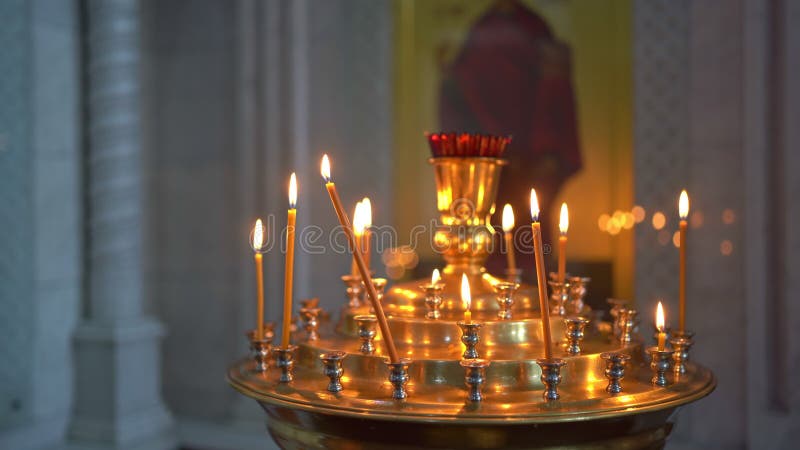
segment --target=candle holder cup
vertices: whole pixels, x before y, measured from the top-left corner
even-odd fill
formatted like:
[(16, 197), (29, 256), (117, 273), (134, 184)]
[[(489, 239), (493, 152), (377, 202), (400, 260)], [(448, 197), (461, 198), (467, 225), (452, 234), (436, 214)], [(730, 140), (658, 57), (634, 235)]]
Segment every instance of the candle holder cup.
[(519, 268), (513, 269), (505, 268), (505, 278), (507, 282), (519, 284), (521, 283), (522, 273), (524, 272)]
[(560, 396), (558, 392), (558, 386), (562, 380), (561, 369), (565, 366), (566, 362), (565, 360), (558, 358), (552, 358), (548, 359), (543, 358), (535, 360), (541, 368), (541, 375), (540, 379), (544, 386), (543, 398), (547, 401), (557, 400)]
[(682, 375), (686, 373), (686, 366), (689, 360), (689, 352), (694, 342), (691, 337), (694, 334), (690, 332), (677, 333), (676, 331), (674, 338), (673, 336), (669, 341), (674, 350), (672, 357), (673, 359), (673, 369), (676, 374)]
[(462, 332), (461, 341), (466, 347), (462, 355), (463, 359), (476, 359), (480, 357), (476, 347), (480, 340), (480, 330), (483, 324), (481, 322), (473, 321), (469, 322), (459, 321), (457, 323)]
[(586, 306), (585, 303), (585, 299), (587, 292), (587, 285), (592, 279), (588, 277), (573, 276), (568, 278), (569, 287), (568, 288), (568, 300), (566, 308), (567, 313), (578, 315), (582, 314)]
[(377, 333), (376, 329), (377, 323), (377, 316), (370, 314), (363, 315), (358, 315), (353, 318), (358, 328), (358, 337), (362, 340), (358, 351), (365, 355), (372, 355), (375, 351), (374, 339)]
[(611, 317), (612, 329), (613, 334), (614, 338), (619, 339), (621, 332), (621, 326), (620, 322), (621, 314), (622, 310), (627, 309), (628, 300), (611, 298), (608, 298), (607, 301), (611, 306), (609, 313)]
[(276, 365), (281, 371), (279, 378), (279, 383), (288, 383), (293, 381), (294, 358), (294, 354), (297, 348), (295, 345), (291, 345), (286, 348), (277, 348), (273, 349), (273, 353), (275, 353)]
[(550, 302), (550, 315), (565, 316), (567, 311), (566, 309), (566, 305), (569, 298), (569, 282), (560, 282), (551, 280), (547, 282), (551, 289)]
[(341, 276), (341, 278), (346, 288), (345, 293), (348, 300), (348, 308), (358, 308), (362, 306), (361, 296), (363, 291), (360, 277), (349, 275)]
[(319, 323), (318, 317), (322, 308), (316, 307), (305, 307), (300, 309), (300, 316), (302, 320), (304, 329), (306, 333), (306, 341), (315, 341), (319, 339), (318, 327)]
[(635, 309), (622, 309), (619, 313), (620, 333), (619, 337), (620, 345), (623, 346), (627, 345), (632, 341), (638, 313)]
[(467, 400), (471, 402), (479, 402), (483, 400), (482, 391), (482, 387), (486, 380), (485, 373), (486, 368), (490, 365), (490, 361), (482, 359), (470, 359), (466, 360), (461, 360), (460, 365), (465, 368), (465, 382), (467, 389)]
[(666, 375), (670, 368), (670, 363), (673, 352), (672, 350), (660, 350), (655, 346), (647, 349), (647, 353), (651, 356), (651, 360), (650, 367), (654, 374), (651, 380), (652, 384), (660, 387), (664, 387), (668, 385), (668, 381)]
[(564, 318), (566, 343), (566, 350), (569, 355), (579, 355), (581, 352), (580, 344), (584, 337), (584, 331), (586, 326), (589, 322), (589, 320), (583, 317), (575, 316)]
[(329, 392), (336, 393), (340, 392), (344, 389), (340, 381), (344, 372), (343, 365), (343, 361), (347, 354), (341, 351), (333, 351), (320, 354), (319, 357), (323, 364), (323, 374), (330, 379), (327, 389)]
[[(382, 302), (386, 286), (387, 286), (388, 280), (384, 278), (373, 277), (372, 280), (377, 296), (377, 302)], [(368, 299), (369, 295), (363, 282), (362, 281), (361, 288), (363, 293), (363, 297), (362, 301), (366, 304), (370, 304), (370, 313), (375, 315), (375, 311), (373, 307), (369, 298)]]
[(502, 320), (510, 320), (512, 317), (511, 309), (514, 303), (513, 297), (515, 292), (519, 287), (519, 283), (513, 282), (499, 282), (493, 286), (494, 289), (497, 296), (496, 298), (499, 308), (497, 315), (498, 318)]
[(425, 295), (425, 304), (428, 310), (425, 317), (432, 320), (438, 320), (441, 316), (440, 308), (443, 301), (442, 295), (445, 285), (442, 283), (437, 283), (435, 284), (427, 284), (419, 286)]
[(623, 391), (621, 384), (625, 374), (625, 367), (631, 356), (620, 352), (605, 352), (600, 355), (606, 362), (605, 375), (609, 382), (606, 388), (606, 391), (611, 394), (617, 394)]
[(383, 361), (389, 367), (389, 381), (392, 386), (392, 398), (396, 400), (404, 400), (409, 396), (406, 387), (409, 380), (408, 369), (412, 362), (409, 358), (400, 358), (400, 362), (394, 363), (387, 359)]
[(255, 328), (246, 333), (247, 338), (248, 338), (251, 355), (255, 363), (255, 368), (253, 369), (257, 372), (263, 372), (267, 371), (269, 364), (269, 360), (271, 352), (271, 346), (274, 335), (274, 323), (270, 322), (264, 324), (263, 331), (263, 339), (258, 339)]

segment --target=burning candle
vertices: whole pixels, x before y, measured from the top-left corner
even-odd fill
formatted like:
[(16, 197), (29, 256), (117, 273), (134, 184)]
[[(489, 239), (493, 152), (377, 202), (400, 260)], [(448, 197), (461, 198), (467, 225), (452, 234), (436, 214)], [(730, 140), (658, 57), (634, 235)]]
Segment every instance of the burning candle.
[(657, 306), (656, 317), (656, 327), (658, 331), (658, 351), (664, 351), (665, 347), (666, 340), (665, 325), (665, 321), (663, 307), (661, 302), (659, 301)]
[(434, 269), (432, 273), (431, 280), (431, 286), (437, 286), (441, 280), (441, 278), (440, 273), (438, 269)]
[(510, 271), (515, 271), (516, 269), (515, 252), (513, 236), (513, 231), (515, 224), (513, 209), (510, 204), (505, 204), (502, 213), (502, 226), (504, 233), (504, 237), (507, 250), (507, 266)]
[(530, 205), (532, 220), (532, 228), (538, 288), (543, 336), (545, 357), (547, 360), (552, 358), (549, 312), (548, 301), (546, 289), (545, 272), (542, 241), (541, 234), (541, 226), (539, 220), (539, 215), (540, 211), (535, 189), (531, 189), (530, 201)]
[[(354, 210), (353, 219), (353, 230), (355, 234), (356, 242), (356, 252), (362, 253), (362, 238), (364, 231), (363, 209), (362, 202), (357, 202)], [(357, 267), (355, 254), (353, 255), (351, 267), (351, 276), (357, 277), (359, 272)]]
[(332, 182), (330, 170), (330, 164), (328, 156), (324, 155), (321, 162), (321, 174), (326, 183), (326, 188), (340, 223), (346, 234), (350, 249), (356, 259), (357, 266), (366, 287), (369, 299), (376, 315), (383, 340), (392, 363), (399, 363), (400, 359), (394, 344), (385, 314), (382, 306), (379, 301), (376, 289), (361, 255), (357, 250), (355, 234), (352, 228), (349, 220), (343, 208), (334, 183)]
[(254, 256), (256, 272), (257, 292), (257, 313), (256, 336), (257, 340), (262, 340), (264, 337), (263, 333), (264, 307), (263, 267), (263, 256), (261, 252), (263, 247), (263, 237), (264, 235), (263, 224), (260, 218), (257, 220), (253, 230), (252, 247), (254, 251)]
[(471, 323), (471, 295), (469, 283), (466, 274), (462, 274), (461, 287), (461, 294), (462, 302), (464, 306), (465, 310), (464, 315), (464, 323)]
[(679, 199), (679, 215), (680, 219), (679, 226), (679, 332), (685, 332), (686, 297), (686, 236), (688, 227), (687, 223), (687, 219), (689, 212), (689, 198), (686, 190), (682, 190)]
[(285, 349), (289, 346), (292, 309), (293, 273), (294, 250), (296, 219), (297, 185), (295, 173), (292, 173), (290, 178), (289, 187), (289, 207), (287, 217), (287, 242), (285, 262), (284, 297), (284, 304), (282, 334), (281, 347)]
[(362, 206), (363, 220), (362, 242), (361, 249), (367, 269), (370, 270), (371, 266), (371, 237), (372, 217), (371, 201), (368, 197), (364, 197), (361, 202)]
[(558, 273), (558, 280), (561, 284), (565, 281), (567, 234), (569, 226), (569, 217), (568, 208), (566, 203), (562, 203), (560, 212), (559, 229), (560, 233), (559, 240)]

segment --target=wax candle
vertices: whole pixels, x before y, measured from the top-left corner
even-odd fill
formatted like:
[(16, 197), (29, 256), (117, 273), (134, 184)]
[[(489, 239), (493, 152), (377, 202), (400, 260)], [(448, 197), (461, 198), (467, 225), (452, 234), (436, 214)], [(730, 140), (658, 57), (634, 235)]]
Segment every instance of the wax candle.
[(461, 294), (462, 302), (465, 308), (464, 315), (464, 323), (471, 323), (471, 295), (469, 283), (468, 279), (466, 274), (462, 274), (461, 287)]
[(515, 224), (513, 209), (510, 204), (505, 204), (502, 213), (502, 226), (504, 233), (505, 242), (507, 250), (507, 266), (510, 271), (515, 271), (516, 267), (515, 250), (514, 246), (513, 231)]
[(666, 340), (665, 325), (665, 321), (663, 307), (661, 302), (659, 301), (657, 306), (656, 317), (656, 327), (658, 331), (658, 351), (664, 351), (665, 347)]
[(371, 202), (368, 197), (364, 197), (361, 202), (362, 206), (363, 220), (363, 227), (361, 245), (361, 251), (364, 256), (364, 261), (367, 267), (368, 271), (371, 271), (371, 238), (372, 216), (372, 211)]
[(558, 280), (561, 284), (565, 281), (567, 234), (569, 226), (569, 217), (568, 208), (566, 203), (562, 203), (560, 212), (559, 229), (560, 233), (559, 240), (558, 273)]
[(400, 359), (393, 341), (386, 317), (381, 304), (378, 300), (377, 292), (361, 255), (357, 250), (355, 235), (349, 220), (345, 212), (334, 183), (332, 182), (330, 168), (330, 162), (328, 156), (324, 155), (321, 162), (321, 174), (325, 181), (327, 190), (340, 223), (346, 234), (351, 252), (356, 255), (356, 263), (366, 288), (368, 296), (377, 318), (380, 331), (390, 359), (394, 363), (399, 363)]
[(264, 318), (264, 304), (263, 265), (263, 257), (262, 253), (264, 232), (263, 228), (263, 224), (260, 218), (258, 218), (254, 227), (252, 242), (252, 247), (254, 251), (254, 256), (256, 272), (257, 292), (257, 320), (255, 336), (259, 340), (264, 339), (263, 330), (264, 326), (263, 322)]
[(287, 242), (285, 262), (284, 297), (284, 305), (281, 347), (285, 349), (289, 346), (292, 310), (293, 272), (294, 250), (296, 219), (297, 185), (295, 173), (291, 173), (289, 188), (289, 207), (287, 217)]
[(541, 233), (541, 226), (539, 220), (539, 215), (540, 211), (535, 189), (531, 189), (530, 202), (532, 221), (532, 229), (534, 248), (540, 307), (544, 346), (545, 359), (552, 359), (551, 339), (549, 315), (549, 304), (546, 289), (545, 271)]
[(685, 329), (686, 301), (686, 236), (688, 227), (687, 220), (689, 212), (689, 198), (686, 190), (682, 190), (679, 199), (679, 215), (680, 219), (679, 226), (679, 331), (684, 333)]
[[(362, 237), (364, 228), (363, 211), (362, 202), (358, 201), (355, 207), (353, 217), (353, 229), (356, 239), (356, 251), (360, 253), (362, 244)], [(355, 255), (352, 256), (351, 275), (355, 277), (359, 274)]]

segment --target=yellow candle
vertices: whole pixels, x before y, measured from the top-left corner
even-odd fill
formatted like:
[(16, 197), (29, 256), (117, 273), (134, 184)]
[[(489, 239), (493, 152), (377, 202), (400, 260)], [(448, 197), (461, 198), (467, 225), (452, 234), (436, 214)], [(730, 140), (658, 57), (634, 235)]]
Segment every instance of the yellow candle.
[(569, 226), (569, 217), (567, 204), (562, 202), (560, 214), (559, 229), (560, 230), (559, 243), (558, 270), (558, 280), (561, 284), (565, 281), (567, 234)]
[(546, 288), (545, 271), (543, 253), (543, 248), (541, 234), (541, 226), (539, 222), (539, 205), (535, 190), (536, 189), (532, 189), (530, 199), (532, 222), (532, 229), (534, 246), (539, 298), (540, 303), (545, 359), (552, 359), (552, 349), (549, 314), (549, 305)]
[(261, 252), (263, 245), (263, 237), (264, 233), (262, 219), (257, 219), (254, 229), (252, 247), (254, 251), (254, 256), (256, 272), (257, 292), (257, 311), (256, 338), (261, 341), (264, 337), (263, 332), (264, 309), (263, 264), (263, 256)]
[(504, 233), (505, 242), (507, 250), (507, 266), (510, 271), (515, 271), (516, 269), (515, 251), (513, 237), (513, 231), (515, 224), (515, 220), (513, 210), (510, 204), (505, 204), (503, 209), (502, 218), (502, 226)]
[(372, 214), (371, 202), (369, 198), (366, 197), (361, 200), (363, 216), (363, 226), (361, 252), (364, 256), (364, 260), (368, 270), (371, 270), (371, 245), (370, 238), (371, 238)]
[(679, 229), (679, 331), (684, 333), (685, 329), (686, 301), (686, 249), (687, 219), (689, 211), (689, 199), (686, 190), (682, 190), (679, 199), (679, 214), (680, 218)]
[(332, 182), (330, 172), (330, 163), (327, 155), (324, 155), (321, 164), (321, 174), (326, 182), (326, 188), (340, 223), (346, 234), (350, 248), (356, 258), (357, 267), (365, 283), (368, 295), (377, 318), (380, 331), (390, 359), (394, 363), (398, 363), (400, 359), (393, 341), (386, 317), (381, 304), (378, 300), (378, 295), (363, 259), (361, 255), (357, 250), (355, 235), (348, 218), (343, 208), (334, 183)]
[(293, 269), (296, 216), (297, 186), (296, 176), (293, 172), (290, 177), (289, 190), (289, 207), (287, 217), (287, 243), (285, 263), (284, 298), (284, 308), (281, 347), (285, 349), (289, 346), (292, 309)]
[[(361, 245), (363, 230), (363, 222), (362, 203), (358, 201), (354, 209), (353, 220), (353, 228), (356, 239), (356, 251), (361, 253)], [(357, 268), (355, 253), (352, 258), (351, 270), (351, 274), (353, 277), (357, 277), (359, 273)]]
[(665, 323), (664, 313), (662, 304), (659, 300), (656, 313), (656, 325), (658, 332), (658, 351), (664, 351), (666, 342)]
[(461, 294), (462, 302), (464, 306), (465, 310), (464, 315), (464, 323), (471, 323), (471, 295), (469, 283), (466, 274), (462, 274), (461, 287)]

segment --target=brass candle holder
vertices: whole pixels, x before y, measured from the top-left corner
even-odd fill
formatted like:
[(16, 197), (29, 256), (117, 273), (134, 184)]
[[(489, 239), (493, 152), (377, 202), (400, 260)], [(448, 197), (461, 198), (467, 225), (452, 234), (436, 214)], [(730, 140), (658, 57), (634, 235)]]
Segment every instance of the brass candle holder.
[(341, 381), (344, 372), (343, 367), (343, 359), (347, 356), (345, 352), (339, 351), (333, 351), (320, 354), (319, 358), (323, 363), (323, 374), (330, 379), (327, 388), (328, 392), (336, 393), (341, 392), (343, 388)]
[(389, 369), (389, 381), (392, 387), (392, 398), (396, 400), (404, 400), (409, 396), (406, 387), (409, 380), (408, 370), (413, 360), (406, 358), (400, 358), (400, 362), (394, 363), (387, 359), (383, 360)]
[(318, 328), (319, 324), (318, 317), (322, 308), (316, 307), (305, 307), (300, 309), (300, 315), (306, 335), (306, 341), (316, 341), (319, 337)]
[(624, 346), (629, 344), (632, 340), (638, 313), (635, 309), (624, 309), (619, 312), (620, 333), (619, 338), (620, 345)]
[(461, 330), (462, 333), (461, 338), (461, 342), (465, 345), (465, 349), (462, 355), (462, 359), (475, 359), (479, 358), (479, 354), (477, 350), (477, 345), (480, 341), (480, 330), (483, 325), (481, 322), (475, 321), (465, 322), (460, 320), (457, 324)]
[(358, 328), (357, 334), (361, 341), (359, 349), (360, 352), (365, 355), (372, 355), (375, 351), (374, 339), (377, 333), (376, 329), (377, 325), (377, 316), (370, 314), (366, 315), (358, 315), (353, 318)]
[(608, 298), (607, 301), (611, 306), (609, 313), (611, 317), (613, 336), (618, 339), (620, 337), (621, 329), (620, 320), (621, 316), (621, 312), (625, 309), (627, 309), (628, 301), (623, 299)]
[(460, 365), (465, 368), (465, 382), (467, 389), (467, 400), (471, 402), (479, 402), (483, 400), (482, 391), (482, 387), (486, 380), (485, 373), (486, 368), (490, 365), (490, 361), (482, 359), (469, 359), (465, 360), (461, 360)]
[[(377, 301), (381, 302), (385, 294), (385, 290), (388, 280), (384, 278), (372, 277), (372, 281), (376, 291), (377, 295)], [(362, 304), (369, 304), (369, 300), (367, 297), (368, 294), (365, 287), (363, 282), (361, 282), (362, 296)], [(370, 313), (374, 314), (375, 312), (370, 305)]]
[(630, 359), (630, 355), (619, 352), (603, 352), (600, 357), (606, 361), (605, 375), (609, 382), (606, 388), (606, 391), (611, 394), (617, 394), (623, 391), (621, 384), (625, 374), (625, 366)]
[(442, 293), (445, 287), (444, 283), (429, 284), (420, 285), (420, 289), (425, 293), (425, 303), (427, 310), (425, 317), (429, 319), (436, 320), (440, 319), (441, 316), (440, 307), (442, 303)]
[(268, 369), (272, 341), (274, 337), (274, 322), (268, 322), (264, 324), (263, 331), (263, 338), (258, 340), (255, 328), (246, 333), (250, 345), (251, 355), (255, 364), (253, 369), (257, 372), (266, 372)]
[(578, 315), (583, 314), (586, 307), (585, 303), (585, 299), (587, 292), (587, 285), (592, 279), (588, 277), (572, 276), (567, 279), (569, 284), (568, 291), (568, 300), (566, 309), (568, 314)]
[(673, 369), (676, 374), (682, 375), (686, 373), (686, 365), (689, 360), (689, 352), (694, 342), (692, 338), (693, 333), (689, 332), (684, 332), (682, 333), (676, 333), (669, 341), (674, 350), (672, 357), (673, 359)]
[(346, 288), (345, 293), (348, 300), (348, 308), (358, 308), (362, 306), (361, 295), (365, 292), (360, 277), (349, 275), (343, 275), (341, 278)]
[(673, 352), (672, 350), (660, 350), (655, 346), (647, 349), (647, 353), (650, 355), (651, 359), (650, 367), (653, 373), (653, 377), (650, 379), (652, 384), (660, 387), (664, 387), (668, 385), (668, 381), (666, 375), (670, 368), (670, 363)]
[(543, 398), (548, 401), (553, 401), (559, 399), (558, 386), (562, 382), (561, 370), (566, 363), (565, 360), (558, 358), (553, 358), (547, 359), (541, 358), (536, 360), (541, 369), (541, 375), (540, 379), (544, 386)]
[(566, 350), (569, 355), (579, 355), (581, 352), (580, 344), (584, 337), (584, 331), (586, 326), (589, 322), (589, 320), (583, 317), (577, 316), (571, 316), (563, 319), (566, 326), (565, 332), (566, 344)]
[(523, 271), (519, 268), (513, 269), (506, 268), (504, 272), (505, 274), (505, 279), (507, 282), (519, 284), (521, 283), (522, 275)]
[(272, 353), (275, 353), (276, 367), (280, 369), (279, 383), (288, 383), (293, 381), (294, 375), (294, 356), (297, 346), (291, 345), (286, 348), (274, 348)]
[(508, 320), (512, 319), (512, 313), (511, 309), (514, 303), (514, 298), (513, 298), (515, 291), (520, 287), (519, 283), (513, 282), (499, 282), (494, 285), (495, 293), (497, 294), (497, 298), (496, 298), (499, 309), (497, 316), (500, 320)]
[(567, 312), (566, 306), (569, 299), (569, 289), (570, 285), (569, 282), (560, 282), (552, 280), (547, 282), (550, 287), (550, 303), (551, 305), (550, 314), (557, 316), (565, 316)]

